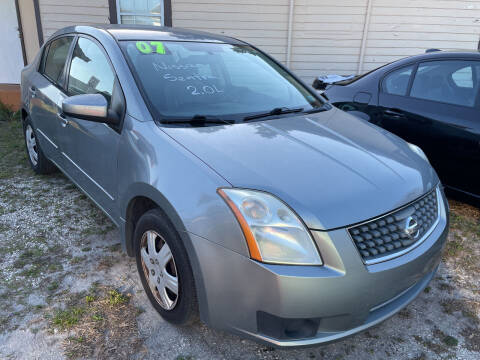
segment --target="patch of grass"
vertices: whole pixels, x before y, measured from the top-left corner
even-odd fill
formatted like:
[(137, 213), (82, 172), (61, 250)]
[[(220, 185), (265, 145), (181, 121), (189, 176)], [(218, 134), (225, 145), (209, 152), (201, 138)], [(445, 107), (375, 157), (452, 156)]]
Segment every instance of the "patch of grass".
[(24, 270), (20, 273), (21, 276), (28, 277), (34, 277), (34, 278), (38, 277), (41, 273), (41, 267), (37, 265), (34, 265), (29, 268)]
[(58, 311), (52, 318), (52, 324), (58, 327), (62, 330), (68, 329), (79, 323), (78, 322), (85, 311), (85, 309), (78, 307), (74, 307), (72, 308)]
[(464, 246), (460, 241), (456, 240), (449, 240), (446, 245), (445, 250), (445, 254), (450, 257), (456, 257), (460, 252), (464, 250)]
[[(452, 228), (467, 232), (474, 233), (472, 234), (480, 235), (480, 224), (473, 218), (467, 214), (464, 209), (460, 209), (454, 208), (450, 213), (450, 219)], [(460, 206), (466, 207), (466, 205), (462, 205)], [(461, 205), (456, 205), (459, 206)]]
[(80, 250), (83, 252), (89, 252), (91, 249), (91, 247), (85, 247)]
[(129, 299), (130, 298), (120, 293), (116, 290), (110, 290), (108, 293), (109, 296), (108, 301), (111, 306), (114, 306), (123, 304), (128, 303)]
[(100, 314), (93, 314), (92, 317), (93, 320), (99, 322), (97, 321), (102, 321), (104, 320), (104, 316), (103, 318)]
[(4, 121), (9, 122), (20, 119), (20, 111), (15, 111), (9, 106), (0, 102), (0, 121)]
[(426, 288), (425, 286), (424, 292), (426, 293), (430, 293), (431, 289), (430, 285), (429, 287), (428, 285)]
[(81, 263), (82, 261), (86, 259), (86, 256), (76, 256), (74, 257), (70, 260), (71, 265), (72, 264), (73, 265)]
[(414, 338), (416, 342), (422, 345), (426, 348), (432, 351), (438, 355), (445, 354), (448, 350), (444, 345), (436, 343), (428, 339), (425, 339), (420, 336), (417, 335), (413, 335)]
[(39, 248), (34, 248), (36, 249), (28, 249), (22, 252), (18, 258), (14, 263), (14, 267), (17, 268), (22, 268), (26, 265), (36, 261), (34, 259), (40, 257), (45, 254), (43, 250)]
[[(117, 355), (123, 358), (132, 358), (137, 353), (141, 343), (138, 330), (135, 312), (136, 308), (129, 302), (129, 298), (118, 291), (95, 283), (86, 293), (70, 294), (68, 302), (72, 304), (70, 309), (82, 309), (76, 314), (72, 314), (72, 310), (65, 310), (66, 314), (61, 317), (64, 322), (56, 321), (61, 324), (68, 323), (62, 328), (68, 330), (70, 336), (63, 342), (66, 356), (73, 359), (96, 358), (105, 359)], [(54, 320), (60, 317), (56, 314)], [(84, 297), (87, 303), (83, 302)]]
[(446, 345), (450, 347), (456, 347), (458, 344), (458, 339), (455, 338), (455, 337), (448, 335), (442, 339), (442, 342)]
[(63, 270), (63, 265), (60, 263), (50, 263), (47, 268), (48, 271), (51, 272), (55, 272)]
[(54, 281), (48, 285), (47, 289), (52, 292), (58, 289), (59, 285), (60, 284), (56, 281)]
[(121, 245), (122, 244), (118, 243), (107, 247), (107, 249), (111, 251), (112, 252), (119, 252), (121, 249)]
[[(21, 121), (14, 119), (7, 121), (0, 121), (0, 179), (9, 179), (21, 174), (27, 173), (29, 166), (25, 148), (24, 150), (23, 130)], [(0, 195), (1, 198), (7, 195), (6, 193)]]
[(73, 336), (71, 336), (68, 338), (71, 342), (72, 341), (79, 343), (83, 343), (85, 340), (86, 339), (82, 336), (77, 337)]

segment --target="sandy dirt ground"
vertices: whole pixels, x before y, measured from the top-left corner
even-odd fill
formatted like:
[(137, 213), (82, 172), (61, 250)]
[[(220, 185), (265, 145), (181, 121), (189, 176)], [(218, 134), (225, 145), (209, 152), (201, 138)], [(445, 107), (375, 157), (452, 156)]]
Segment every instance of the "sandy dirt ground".
[(0, 359), (110, 359), (404, 359), (480, 359), (480, 212), (477, 208), (455, 201), (450, 201), (452, 227), (442, 263), (434, 280), (414, 302), (394, 317), (367, 331), (334, 344), (301, 350), (282, 350), (274, 349), (222, 332), (211, 329), (200, 323), (185, 327), (177, 327), (164, 322), (150, 305), (136, 273), (135, 261), (121, 251), (118, 232), (108, 218), (67, 179), (59, 173), (47, 176), (35, 176), (28, 166), (21, 137), (21, 128), (17, 122), (0, 122)]

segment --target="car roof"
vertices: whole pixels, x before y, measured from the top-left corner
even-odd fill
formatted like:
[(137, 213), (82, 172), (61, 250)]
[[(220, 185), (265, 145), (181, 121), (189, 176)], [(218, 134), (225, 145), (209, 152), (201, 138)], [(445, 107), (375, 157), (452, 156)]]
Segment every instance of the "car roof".
[(480, 60), (480, 50), (437, 50), (424, 53), (403, 58), (384, 65), (372, 71), (372, 73), (378, 70), (382, 69), (385, 71), (401, 66), (421, 61), (429, 61), (445, 59), (471, 59)]
[(172, 41), (208, 42), (213, 43), (245, 44), (247, 43), (231, 37), (193, 30), (180, 28), (143, 25), (107, 24), (94, 24), (92, 25), (83, 25), (66, 27), (57, 31), (52, 37), (72, 32), (83, 33), (94, 35), (95, 31), (102, 30), (107, 32), (117, 40), (149, 40)]
[(480, 50), (434, 50), (436, 51), (427, 52), (422, 54), (411, 56), (401, 60), (424, 60), (446, 58), (457, 58), (461, 57), (474, 58), (480, 58)]

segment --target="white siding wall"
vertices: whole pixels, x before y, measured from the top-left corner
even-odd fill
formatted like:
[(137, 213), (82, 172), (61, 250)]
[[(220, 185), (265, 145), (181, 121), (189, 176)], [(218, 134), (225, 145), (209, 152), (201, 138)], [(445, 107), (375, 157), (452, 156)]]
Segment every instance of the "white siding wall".
[(46, 40), (57, 30), (66, 26), (96, 23), (109, 23), (109, 13), (108, 0), (40, 0), (39, 2), (44, 40)]
[(356, 73), (366, 10), (366, 0), (321, 0), (295, 0), (291, 63), (290, 67), (297, 74), (309, 82), (316, 76), (328, 73), (345, 74)]
[(364, 72), (375, 68), (385, 63), (407, 56), (422, 53), (428, 48), (451, 49), (477, 49), (480, 33), (480, 0), (400, 0), (372, 0), (372, 12), (366, 46)]
[(174, 26), (206, 31), (236, 37), (249, 42), (270, 54), (280, 61), (285, 61), (286, 53), (288, 18), (288, 0), (264, 0), (260, 2), (256, 0), (172, 0), (172, 22)]

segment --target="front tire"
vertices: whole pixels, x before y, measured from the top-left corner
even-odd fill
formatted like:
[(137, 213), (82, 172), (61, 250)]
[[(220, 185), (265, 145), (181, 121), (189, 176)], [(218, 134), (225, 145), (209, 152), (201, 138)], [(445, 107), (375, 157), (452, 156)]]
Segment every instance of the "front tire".
[(27, 156), (32, 169), (37, 174), (49, 174), (55, 171), (56, 169), (55, 165), (49, 160), (45, 156), (41, 148), (35, 131), (29, 117), (27, 117), (24, 122), (24, 134)]
[(152, 209), (145, 213), (139, 220), (136, 226), (134, 235), (135, 253), (137, 268), (145, 291), (152, 305), (163, 318), (169, 322), (179, 325), (190, 323), (197, 317), (198, 309), (193, 275), (186, 251), (178, 234), (160, 209)]

